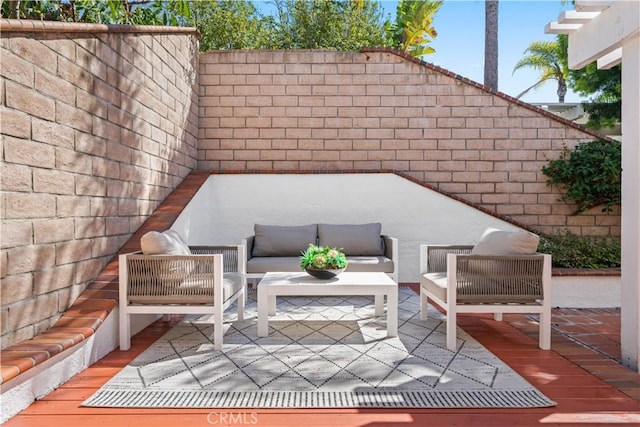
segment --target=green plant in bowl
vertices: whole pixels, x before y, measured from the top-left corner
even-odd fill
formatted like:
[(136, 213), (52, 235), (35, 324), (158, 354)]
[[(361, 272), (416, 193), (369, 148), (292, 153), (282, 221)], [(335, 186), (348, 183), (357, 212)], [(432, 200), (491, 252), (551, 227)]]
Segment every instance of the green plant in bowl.
[(300, 259), (300, 264), (301, 268), (311, 275), (318, 278), (325, 279), (337, 276), (346, 268), (348, 263), (346, 257), (341, 248), (336, 248), (317, 246), (309, 243), (309, 247), (304, 251), (302, 251), (302, 255)]
[(346, 255), (342, 252), (342, 248), (335, 248), (316, 246), (313, 244), (309, 244), (309, 246), (302, 254), (300, 261), (300, 266), (304, 269), (308, 268), (319, 269), (337, 269), (346, 268), (347, 264)]

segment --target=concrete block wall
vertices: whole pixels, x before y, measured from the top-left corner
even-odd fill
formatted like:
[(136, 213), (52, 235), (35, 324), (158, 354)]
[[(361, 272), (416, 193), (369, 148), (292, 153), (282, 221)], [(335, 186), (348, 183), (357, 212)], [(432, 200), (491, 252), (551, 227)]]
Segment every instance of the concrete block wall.
[(480, 85), (448, 71), (384, 49), (370, 49), (360, 52), (302, 51), (216, 51), (202, 54), (200, 58), (200, 83), (198, 168), (226, 171), (283, 171), (394, 170), (486, 209), (543, 233), (567, 229), (577, 234), (620, 236), (620, 217), (618, 209), (610, 214), (602, 213), (600, 208), (574, 216), (575, 207), (559, 201), (559, 190), (548, 187), (541, 169), (551, 159), (558, 158), (563, 148), (600, 137), (552, 114), (503, 94), (489, 92)]
[(194, 29), (145, 28), (3, 20), (0, 44), (1, 158), (1, 309), (1, 348), (30, 338), (49, 328), (98, 274), (114, 254), (197, 164), (197, 70), (198, 38)]

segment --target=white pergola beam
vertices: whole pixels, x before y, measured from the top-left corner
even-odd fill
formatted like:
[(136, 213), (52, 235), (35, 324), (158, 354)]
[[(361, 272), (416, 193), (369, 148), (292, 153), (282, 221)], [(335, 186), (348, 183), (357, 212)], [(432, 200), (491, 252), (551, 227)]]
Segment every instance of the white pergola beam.
[(545, 34), (569, 34), (581, 28), (582, 24), (561, 24), (555, 21), (549, 23), (545, 25)]
[(574, 10), (569, 10), (561, 13), (558, 19), (558, 23), (563, 24), (583, 24), (590, 21), (599, 15), (600, 12), (578, 12)]
[(570, 69), (580, 69), (601, 57), (608, 54), (621, 47), (621, 40), (629, 40), (640, 35), (638, 30), (640, 21), (640, 2), (634, 1), (616, 1), (589, 22), (589, 25), (583, 25), (575, 31), (569, 34), (569, 44), (573, 47), (569, 51), (568, 60)]
[(619, 48), (602, 57), (597, 60), (597, 69), (609, 69), (621, 63), (622, 57), (622, 48)]
[(575, 0), (575, 7), (576, 11), (583, 12), (599, 12), (609, 7), (614, 2), (611, 0)]

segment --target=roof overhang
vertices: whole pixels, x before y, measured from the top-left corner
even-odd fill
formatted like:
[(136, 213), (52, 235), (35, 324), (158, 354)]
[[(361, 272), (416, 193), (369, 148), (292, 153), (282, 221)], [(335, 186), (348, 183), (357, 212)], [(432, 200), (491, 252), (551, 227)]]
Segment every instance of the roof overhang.
[(569, 34), (571, 48), (568, 55), (569, 69), (580, 69), (592, 62), (598, 61), (598, 68), (610, 68), (620, 63), (622, 56), (621, 42), (640, 36), (640, 2), (624, 0), (575, 0), (576, 10), (562, 12), (557, 21), (546, 24), (545, 33), (556, 34)]

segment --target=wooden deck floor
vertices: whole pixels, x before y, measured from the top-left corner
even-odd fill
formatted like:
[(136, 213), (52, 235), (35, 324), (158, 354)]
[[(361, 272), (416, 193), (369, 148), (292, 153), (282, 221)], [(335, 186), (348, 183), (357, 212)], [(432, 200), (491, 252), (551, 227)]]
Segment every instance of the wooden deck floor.
[[(177, 322), (157, 322), (133, 338), (130, 351), (114, 351), (43, 399), (36, 402), (4, 424), (8, 427), (25, 426), (35, 427), (152, 426), (161, 427), (247, 425), (270, 426), (361, 426), (372, 427), (417, 425), (432, 426), (519, 426), (640, 425), (640, 375), (620, 365), (620, 315), (618, 310), (580, 310), (562, 309), (553, 311), (552, 352), (537, 349), (538, 326), (534, 318), (517, 315), (505, 315), (505, 322), (494, 322), (490, 317), (474, 316), (460, 316), (458, 324), (548, 396), (559, 403), (554, 408), (505, 410), (483, 409), (416, 410), (358, 409), (228, 411), (220, 410), (118, 409), (81, 408), (79, 404)], [(61, 325), (66, 328), (73, 325), (76, 329), (97, 328), (108, 313), (103, 304), (109, 293), (115, 295), (110, 304), (115, 307), (117, 299), (117, 264), (107, 268), (81, 297), (83, 309), (64, 315), (75, 322)], [(139, 249), (139, 237), (147, 231), (167, 229), (209, 175), (205, 172), (192, 172), (121, 249), (124, 253)], [(17, 368), (11, 365), (2, 374), (10, 373), (14, 377)], [(46, 340), (39, 345), (46, 346)]]
[(619, 313), (615, 310), (554, 310), (553, 319), (554, 326), (551, 352), (537, 349), (537, 325), (535, 318), (519, 315), (505, 316), (505, 322), (495, 322), (488, 316), (459, 316), (459, 325), (549, 397), (558, 403), (557, 407), (529, 409), (435, 409), (412, 410), (364, 409), (270, 410), (170, 409), (112, 409), (79, 407), (80, 403), (177, 322), (178, 318), (167, 322), (158, 321), (134, 337), (130, 351), (114, 351), (43, 399), (36, 402), (6, 423), (5, 427), (39, 426), (44, 427), (141, 426), (168, 427), (225, 425), (292, 426), (362, 426), (371, 427), (416, 425), (433, 426), (519, 426), (540, 425), (551, 426), (608, 425), (640, 425), (640, 375), (619, 364)]

